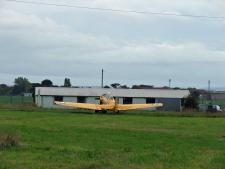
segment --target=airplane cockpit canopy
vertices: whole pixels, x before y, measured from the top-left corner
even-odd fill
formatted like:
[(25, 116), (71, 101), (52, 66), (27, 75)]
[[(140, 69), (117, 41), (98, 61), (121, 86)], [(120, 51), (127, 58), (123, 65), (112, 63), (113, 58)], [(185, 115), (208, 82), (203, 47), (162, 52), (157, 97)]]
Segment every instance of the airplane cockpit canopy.
[(107, 99), (110, 99), (114, 97), (110, 95), (112, 94), (106, 93), (108, 94), (106, 94), (101, 95)]

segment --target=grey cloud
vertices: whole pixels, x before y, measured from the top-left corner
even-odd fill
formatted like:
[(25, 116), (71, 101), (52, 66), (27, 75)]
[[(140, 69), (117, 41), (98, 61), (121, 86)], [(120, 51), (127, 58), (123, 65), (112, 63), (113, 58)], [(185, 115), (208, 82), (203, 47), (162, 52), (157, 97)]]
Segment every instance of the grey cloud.
[[(172, 78), (177, 81), (176, 85), (185, 86), (190, 86), (192, 81), (196, 86), (201, 86), (210, 78), (220, 84), (225, 83), (221, 77), (216, 76), (217, 72), (224, 71), (225, 55), (224, 40), (225, 34), (221, 31), (225, 28), (225, 23), (213, 22), (195, 21), (191, 19), (179, 18), (167, 18), (160, 17), (159, 21), (155, 18), (148, 20), (147, 16), (136, 16), (120, 14), (104, 14), (98, 13), (93, 16), (88, 15), (83, 12), (71, 12), (71, 9), (67, 11), (63, 9), (55, 10), (55, 16), (50, 12), (44, 11), (44, 14), (40, 12), (33, 13), (27, 12), (22, 12), (19, 7), (10, 8), (9, 4), (8, 7), (0, 10), (0, 72), (6, 75), (25, 75), (35, 79), (43, 77), (51, 77), (57, 81), (65, 76), (74, 77), (79, 84), (91, 85), (98, 84), (99, 76), (99, 70), (102, 68), (106, 69), (107, 76), (106, 83), (116, 82), (132, 84), (143, 83), (162, 85), (166, 83), (168, 78)], [(107, 4), (101, 0), (93, 2), (93, 5), (99, 5), (103, 7), (113, 3), (115, 8), (126, 7), (132, 10), (137, 3), (122, 1), (124, 2), (107, 0)], [(180, 2), (177, 1), (168, 5), (170, 11), (186, 12)], [(189, 5), (196, 7), (191, 10), (203, 9), (211, 13), (208, 9), (210, 2), (205, 5), (202, 0), (198, 2), (193, 2)], [(156, 1), (142, 1), (137, 9), (143, 5), (147, 6), (152, 3), (155, 4), (155, 9), (166, 6)], [(68, 20), (64, 21), (62, 16), (58, 20), (58, 16), (64, 14), (65, 17), (68, 13), (72, 14)], [(213, 10), (220, 9), (215, 4)], [(103, 21), (99, 20), (100, 15), (105, 20)], [(74, 17), (81, 19), (70, 20)], [(214, 3), (221, 3), (221, 0)]]

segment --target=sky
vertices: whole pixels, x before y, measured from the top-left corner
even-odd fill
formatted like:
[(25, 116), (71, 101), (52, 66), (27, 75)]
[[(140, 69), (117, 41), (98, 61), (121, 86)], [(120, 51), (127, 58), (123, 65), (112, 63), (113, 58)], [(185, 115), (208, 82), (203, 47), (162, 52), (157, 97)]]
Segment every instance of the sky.
[[(32, 82), (40, 82), (46, 78), (50, 79), (57, 85), (63, 85), (65, 76), (69, 78), (74, 86), (99, 86), (101, 83), (101, 69), (105, 70), (105, 78), (104, 83), (108, 85), (116, 82), (121, 84), (125, 84), (130, 86), (136, 84), (145, 84), (157, 86), (168, 86), (169, 79), (172, 79), (172, 87), (196, 87), (203, 88), (207, 86), (208, 80), (211, 80), (213, 87), (225, 87), (225, 19), (209, 19), (185, 17), (151, 15), (134, 13), (112, 12), (53, 6), (49, 6), (29, 4), (0, 0), (0, 83), (12, 85), (15, 78), (19, 76), (27, 77)], [(31, 0), (34, 2), (40, 2), (115, 9), (170, 13), (181, 15), (200, 15), (225, 17), (225, 0), (175, 0), (171, 1), (165, 0), (49, 0)]]

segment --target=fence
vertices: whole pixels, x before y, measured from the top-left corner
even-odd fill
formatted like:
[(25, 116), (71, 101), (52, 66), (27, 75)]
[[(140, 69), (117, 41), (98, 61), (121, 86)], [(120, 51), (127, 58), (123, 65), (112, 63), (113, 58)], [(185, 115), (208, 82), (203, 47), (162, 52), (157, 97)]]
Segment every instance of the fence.
[(209, 100), (202, 99), (198, 102), (201, 104), (208, 105), (212, 104), (213, 105), (218, 105), (223, 109), (225, 109), (225, 100), (221, 99), (214, 99), (209, 101)]
[(1, 106), (3, 104), (20, 104), (33, 103), (33, 99), (32, 97), (18, 96), (0, 96), (0, 102)]

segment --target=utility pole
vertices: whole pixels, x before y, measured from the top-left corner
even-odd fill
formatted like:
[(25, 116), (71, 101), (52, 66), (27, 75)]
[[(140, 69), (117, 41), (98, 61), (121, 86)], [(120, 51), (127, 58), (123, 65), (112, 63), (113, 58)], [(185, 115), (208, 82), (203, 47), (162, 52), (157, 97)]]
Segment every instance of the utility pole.
[(104, 70), (102, 68), (102, 72), (101, 83), (101, 88), (104, 88)]
[(169, 88), (171, 88), (171, 85), (172, 79), (169, 79)]
[(210, 102), (210, 104), (212, 104), (211, 95), (211, 91), (210, 93), (211, 89), (211, 81), (209, 79), (208, 84), (208, 99)]
[(208, 92), (210, 92), (211, 88), (211, 81), (209, 79), (208, 84)]

